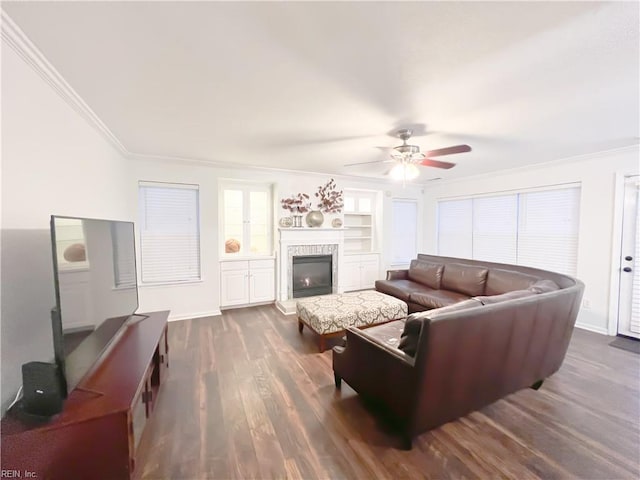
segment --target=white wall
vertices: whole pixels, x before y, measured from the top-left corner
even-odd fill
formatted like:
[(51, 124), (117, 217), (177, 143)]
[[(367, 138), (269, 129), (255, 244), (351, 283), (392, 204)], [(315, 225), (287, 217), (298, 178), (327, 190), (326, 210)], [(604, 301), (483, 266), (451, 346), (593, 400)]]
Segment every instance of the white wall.
[(53, 214), (129, 220), (133, 219), (125, 193), (125, 160), (108, 142), (77, 113), (29, 66), (3, 40), (2, 45), (2, 260), (1, 352), (2, 367), (2, 409), (6, 407), (21, 383), (21, 364), (35, 360), (51, 361), (53, 350), (49, 311), (55, 304), (49, 231), (49, 216)]
[[(320, 185), (324, 185), (331, 177), (327, 175), (243, 168), (226, 168), (196, 164), (151, 160), (135, 160), (129, 170), (130, 175), (127, 185), (130, 204), (135, 206), (138, 181), (151, 181), (199, 184), (200, 198), (201, 251), (202, 281), (190, 284), (161, 286), (140, 286), (140, 311), (171, 310), (171, 320), (220, 314), (219, 300), (220, 281), (219, 262), (222, 251), (218, 228), (219, 214), (219, 182), (225, 179), (252, 181), (272, 184), (274, 188), (274, 233), (277, 233), (277, 219), (291, 214), (280, 208), (280, 199), (302, 191), (312, 196)], [(380, 191), (381, 212), (390, 212), (390, 204), (392, 196), (422, 199), (421, 189), (417, 187), (390, 186), (380, 182), (365, 182), (346, 177), (335, 176), (338, 189), (355, 188)], [(381, 276), (387, 267), (390, 253), (383, 245), (381, 268)], [(383, 223), (378, 231), (382, 234), (389, 229)], [(133, 206), (129, 215), (137, 215), (137, 209)], [(273, 248), (276, 249), (277, 235), (275, 235)]]
[(619, 266), (611, 259), (612, 243), (616, 235), (614, 229), (615, 174), (638, 173), (639, 147), (633, 147), (580, 158), (549, 163), (541, 166), (508, 171), (434, 185), (425, 191), (424, 203), (426, 228), (424, 252), (437, 253), (437, 228), (436, 221), (437, 203), (439, 199), (528, 188), (574, 182), (581, 182), (581, 194), (578, 263), (577, 275), (586, 285), (584, 298), (590, 307), (581, 309), (577, 322), (578, 326), (606, 334), (609, 320), (610, 290), (611, 273)]

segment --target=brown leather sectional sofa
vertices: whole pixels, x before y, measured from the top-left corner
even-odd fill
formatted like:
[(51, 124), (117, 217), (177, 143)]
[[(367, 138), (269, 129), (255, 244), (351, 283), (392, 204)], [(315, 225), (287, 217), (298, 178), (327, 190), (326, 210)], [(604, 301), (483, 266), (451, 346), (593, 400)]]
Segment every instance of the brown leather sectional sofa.
[(386, 280), (377, 280), (375, 286), (377, 291), (399, 298), (407, 303), (410, 313), (450, 306), (473, 297), (495, 302), (505, 298), (489, 300), (488, 297), (509, 293), (508, 297), (527, 296), (534, 293), (533, 287), (539, 290), (554, 290), (559, 288), (552, 280), (548, 279), (548, 274), (543, 275), (528, 273), (523, 268), (509, 265), (496, 265), (489, 268), (489, 264), (457, 259), (448, 259), (420, 254), (417, 259), (412, 261), (409, 269), (403, 270), (388, 271)]
[(420, 254), (408, 271), (390, 271), (386, 280), (376, 282), (376, 290), (404, 299), (414, 312), (408, 318), (363, 330), (348, 328), (346, 347), (334, 347), (333, 364), (336, 386), (340, 388), (342, 378), (361, 395), (375, 401), (390, 416), (408, 448), (415, 435), (470, 413), (522, 388), (539, 388), (543, 380), (558, 370), (565, 356), (579, 309), (584, 287), (583, 282), (568, 276), (532, 268)]

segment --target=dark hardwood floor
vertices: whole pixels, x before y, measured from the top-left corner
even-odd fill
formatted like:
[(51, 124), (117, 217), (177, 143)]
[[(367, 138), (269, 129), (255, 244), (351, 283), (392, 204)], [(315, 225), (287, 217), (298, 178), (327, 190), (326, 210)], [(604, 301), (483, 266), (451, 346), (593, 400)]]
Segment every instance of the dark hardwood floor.
[(612, 338), (575, 329), (564, 366), (537, 391), (525, 389), (468, 416), (416, 437), (412, 451), (401, 451), (399, 438), (385, 432), (352, 389), (343, 383), (342, 392), (334, 390), (330, 350), (317, 354), (317, 341), (307, 329), (299, 335), (295, 316), (283, 316), (272, 305), (227, 311), (221, 316), (175, 322), (169, 324), (170, 371), (141, 444), (136, 472), (138, 479), (319, 478), (551, 478), (628, 479), (640, 477), (640, 355), (608, 346)]

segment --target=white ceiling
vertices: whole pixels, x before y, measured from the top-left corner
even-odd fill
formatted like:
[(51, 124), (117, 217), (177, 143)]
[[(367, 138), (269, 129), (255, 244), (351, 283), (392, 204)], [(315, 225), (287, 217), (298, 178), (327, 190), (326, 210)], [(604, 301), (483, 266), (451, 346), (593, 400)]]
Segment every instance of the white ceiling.
[(383, 176), (390, 164), (347, 167), (343, 164), (388, 158), (382, 148), (401, 143), (387, 134), (397, 128), (414, 125), (430, 134), (411, 139), (425, 151), (466, 142), (474, 151), (437, 159), (458, 163), (451, 171), (423, 167), (420, 180), (461, 177), (600, 151), (639, 143), (639, 3), (555, 2), (284, 3), (172, 2), (3, 2), (1, 6), (130, 152), (205, 161), (373, 177)]

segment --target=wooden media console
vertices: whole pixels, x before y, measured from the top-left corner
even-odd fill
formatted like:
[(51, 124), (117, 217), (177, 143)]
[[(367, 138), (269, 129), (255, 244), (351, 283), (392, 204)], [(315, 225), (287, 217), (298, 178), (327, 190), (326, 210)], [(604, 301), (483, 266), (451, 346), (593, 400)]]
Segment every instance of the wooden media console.
[(10, 410), (1, 421), (1, 471), (20, 472), (22, 478), (59, 479), (87, 478), (96, 479), (128, 479), (132, 477), (136, 464), (136, 451), (146, 423), (152, 413), (169, 364), (167, 333), (168, 311), (145, 314), (149, 316), (125, 327), (122, 334), (97, 362), (89, 373), (68, 396), (61, 413), (45, 421), (31, 418)]

